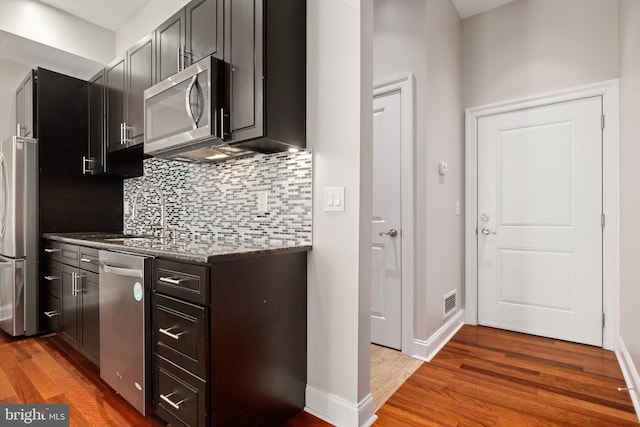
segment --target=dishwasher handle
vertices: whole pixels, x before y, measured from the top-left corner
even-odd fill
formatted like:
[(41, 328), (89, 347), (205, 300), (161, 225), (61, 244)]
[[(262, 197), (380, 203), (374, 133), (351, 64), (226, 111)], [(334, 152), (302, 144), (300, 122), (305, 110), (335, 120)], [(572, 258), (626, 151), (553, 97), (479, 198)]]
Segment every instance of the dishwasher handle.
[(117, 267), (109, 265), (102, 261), (101, 266), (105, 273), (123, 276), (140, 278), (144, 278), (144, 270), (125, 268), (121, 267)]

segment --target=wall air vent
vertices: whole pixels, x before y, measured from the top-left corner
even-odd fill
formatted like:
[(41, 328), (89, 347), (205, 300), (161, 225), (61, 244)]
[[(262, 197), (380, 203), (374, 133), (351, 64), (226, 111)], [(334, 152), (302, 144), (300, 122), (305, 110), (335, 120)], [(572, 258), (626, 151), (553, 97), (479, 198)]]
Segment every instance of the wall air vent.
[(455, 309), (457, 305), (457, 291), (453, 290), (443, 296), (443, 318), (445, 318), (452, 313)]

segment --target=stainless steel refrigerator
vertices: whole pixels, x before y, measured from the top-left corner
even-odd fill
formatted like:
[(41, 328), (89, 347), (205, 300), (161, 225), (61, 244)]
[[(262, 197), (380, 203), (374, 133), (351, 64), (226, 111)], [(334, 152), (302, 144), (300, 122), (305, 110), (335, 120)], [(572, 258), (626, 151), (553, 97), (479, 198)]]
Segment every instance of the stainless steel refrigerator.
[(15, 136), (3, 141), (0, 146), (0, 328), (14, 336), (34, 334), (38, 332), (37, 267), (37, 255), (38, 233), (37, 227), (38, 209), (38, 159), (37, 140)]

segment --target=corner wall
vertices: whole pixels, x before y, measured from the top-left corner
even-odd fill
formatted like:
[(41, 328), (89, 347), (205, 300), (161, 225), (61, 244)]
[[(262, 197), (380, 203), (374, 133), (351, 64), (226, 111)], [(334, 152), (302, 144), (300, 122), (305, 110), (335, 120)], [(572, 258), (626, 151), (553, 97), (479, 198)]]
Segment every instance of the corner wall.
[(17, 63), (0, 58), (0, 141), (15, 134), (16, 132), (16, 89), (26, 76), (30, 69), (27, 65)]
[[(464, 306), (464, 207), (464, 115), (462, 85), (462, 24), (451, 0), (427, 0), (427, 48), (426, 52), (427, 60), (426, 114), (418, 119), (426, 121), (426, 163), (420, 163), (419, 169), (425, 168), (426, 193), (426, 295), (417, 301), (418, 312), (424, 311), (424, 319), (417, 317), (426, 330), (418, 329), (418, 340), (423, 334), (428, 341), (443, 341), (436, 334), (450, 321), (454, 322), (455, 311), (443, 319), (443, 296), (453, 290), (457, 292), (457, 312)], [(443, 176), (439, 174), (439, 164), (442, 160), (448, 164), (448, 173)], [(433, 357), (433, 344), (429, 344), (427, 358)], [(421, 304), (425, 304), (424, 309), (420, 310)]]
[[(456, 215), (456, 201), (460, 202), (460, 212), (464, 212), (464, 155), (462, 89), (462, 40), (460, 19), (450, 0), (407, 0), (400, 2), (393, 0), (374, 0), (374, 82), (379, 82), (412, 72), (415, 78), (415, 124), (416, 146), (414, 163), (415, 175), (415, 250), (414, 338), (426, 344), (449, 319), (442, 318), (442, 296), (453, 289), (458, 293), (458, 307), (463, 307), (464, 231), (463, 215)], [(438, 163), (445, 160), (449, 167), (449, 174), (443, 178), (438, 172)], [(427, 359), (426, 348), (415, 354)]]
[[(313, 248), (308, 257), (308, 366), (306, 410), (334, 424), (344, 426), (369, 426), (375, 419), (370, 388), (370, 334), (369, 321), (371, 264), (370, 259), (371, 188), (372, 90), (372, 3), (368, 0), (307, 0), (307, 145), (313, 152)], [(345, 212), (327, 212), (323, 210), (325, 187), (345, 186)]]
[(620, 82), (620, 230), (620, 262), (621, 266), (620, 277), (620, 337), (626, 348), (631, 363), (630, 370), (635, 370), (635, 378), (630, 378), (637, 383), (627, 385), (636, 387), (635, 396), (636, 406), (640, 398), (640, 379), (637, 374), (640, 369), (640, 335), (637, 330), (640, 323), (640, 311), (637, 306), (640, 301), (640, 270), (638, 262), (640, 258), (640, 226), (638, 222), (640, 215), (640, 170), (637, 165), (640, 158), (640, 129), (637, 116), (640, 109), (640, 56), (638, 52), (640, 45), (640, 3), (636, 0), (620, 0), (619, 5)]

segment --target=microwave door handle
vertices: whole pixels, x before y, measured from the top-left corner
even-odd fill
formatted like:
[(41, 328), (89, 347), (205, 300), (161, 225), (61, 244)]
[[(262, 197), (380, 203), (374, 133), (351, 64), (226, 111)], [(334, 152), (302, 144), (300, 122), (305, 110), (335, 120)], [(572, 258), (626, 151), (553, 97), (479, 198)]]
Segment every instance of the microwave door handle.
[(197, 129), (197, 124), (196, 119), (193, 114), (190, 101), (191, 94), (197, 81), (198, 75), (195, 75), (192, 79), (186, 91), (185, 100), (185, 105), (187, 112), (187, 114), (191, 122), (193, 129)]

